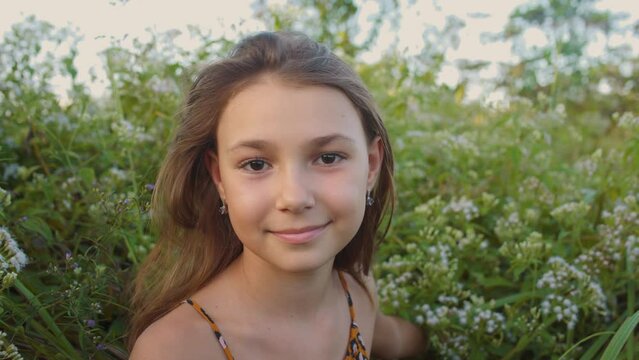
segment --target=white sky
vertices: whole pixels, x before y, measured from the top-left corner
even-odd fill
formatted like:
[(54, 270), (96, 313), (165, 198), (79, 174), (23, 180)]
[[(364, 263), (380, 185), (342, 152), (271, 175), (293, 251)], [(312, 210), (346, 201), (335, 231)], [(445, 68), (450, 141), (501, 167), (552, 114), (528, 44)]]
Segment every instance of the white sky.
[[(80, 80), (88, 82), (90, 68), (103, 77), (102, 61), (97, 54), (109, 45), (112, 39), (148, 37), (148, 29), (158, 32), (174, 29), (182, 30), (184, 35), (176, 40), (187, 49), (197, 44), (187, 36), (186, 25), (191, 24), (210, 30), (216, 36), (225, 36), (232, 39), (237, 35), (230, 27), (234, 25), (245, 33), (263, 30), (262, 23), (253, 19), (252, 0), (215, 1), (193, 0), (168, 1), (148, 0), (131, 0), (123, 4), (117, 0), (0, 0), (0, 35), (4, 34), (15, 23), (32, 14), (57, 26), (72, 26), (84, 37), (78, 46), (79, 54), (76, 60)], [(479, 35), (484, 32), (496, 33), (503, 29), (509, 15), (516, 6), (523, 4), (526, 0), (400, 0), (402, 19), (397, 33), (387, 26), (381, 31), (376, 48), (362, 57), (366, 61), (374, 61), (386, 49), (393, 45), (408, 55), (420, 53), (423, 45), (422, 33), (427, 26), (435, 26), (440, 29), (445, 25), (446, 16), (455, 15), (467, 24), (460, 32), (460, 43), (458, 49), (449, 49), (446, 54), (446, 64), (439, 75), (438, 81), (453, 86), (460, 81), (460, 74), (454, 64), (456, 60), (463, 59), (491, 61), (493, 65), (479, 72), (478, 81), (494, 78), (498, 73), (498, 63), (512, 61), (511, 44), (501, 43), (481, 44)], [(636, 22), (639, 18), (639, 0), (601, 0), (597, 7), (617, 12), (626, 12), (631, 16), (626, 22)], [(368, 1), (361, 6), (360, 26), (363, 31), (367, 30), (366, 14), (376, 9), (375, 1)], [(526, 35), (527, 42), (543, 45), (545, 38), (542, 33), (531, 30)], [(639, 38), (626, 36), (611, 40), (616, 43), (631, 42), (635, 51), (639, 53)], [(589, 49), (590, 54), (599, 55), (603, 50), (602, 41), (593, 44)], [(103, 81), (89, 85), (95, 93), (102, 93), (105, 85)], [(467, 96), (478, 99), (483, 89), (476, 85)], [(489, 17), (471, 17), (477, 13), (484, 13)]]

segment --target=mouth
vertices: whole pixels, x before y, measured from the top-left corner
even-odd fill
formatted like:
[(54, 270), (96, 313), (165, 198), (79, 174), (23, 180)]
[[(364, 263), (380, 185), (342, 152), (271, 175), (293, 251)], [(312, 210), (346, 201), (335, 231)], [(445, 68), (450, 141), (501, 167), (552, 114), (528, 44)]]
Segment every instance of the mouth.
[(311, 241), (322, 233), (331, 222), (330, 221), (326, 223), (321, 225), (310, 226), (299, 228), (293, 228), (285, 229), (274, 231), (268, 231), (274, 235), (281, 240), (287, 243), (292, 244), (302, 244), (307, 243)]

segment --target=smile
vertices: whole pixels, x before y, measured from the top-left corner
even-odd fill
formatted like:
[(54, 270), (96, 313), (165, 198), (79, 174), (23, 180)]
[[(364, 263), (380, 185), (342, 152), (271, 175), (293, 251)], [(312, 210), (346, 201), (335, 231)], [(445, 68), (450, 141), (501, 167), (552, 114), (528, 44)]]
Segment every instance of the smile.
[(326, 228), (330, 223), (330, 222), (322, 225), (316, 226), (311, 226), (302, 228), (294, 229), (288, 229), (277, 231), (271, 231), (271, 233), (283, 241), (290, 244), (302, 244), (307, 243), (319, 236)]

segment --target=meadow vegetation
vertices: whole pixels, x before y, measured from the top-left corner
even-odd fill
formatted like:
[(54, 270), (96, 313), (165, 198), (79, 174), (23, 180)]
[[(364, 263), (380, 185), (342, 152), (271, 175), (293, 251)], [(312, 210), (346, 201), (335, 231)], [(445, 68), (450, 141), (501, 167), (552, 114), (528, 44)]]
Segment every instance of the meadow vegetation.
[[(283, 8), (256, 8), (256, 13), (270, 29), (318, 29), (310, 34), (333, 47), (354, 66), (374, 94), (389, 130), (396, 159), (396, 184), (398, 200), (390, 231), (377, 252), (374, 269), (383, 311), (408, 318), (428, 331), (431, 344), (428, 358), (457, 359), (624, 358), (639, 358), (637, 283), (639, 267), (639, 58), (624, 46), (609, 48), (606, 58), (588, 59), (585, 50), (590, 35), (629, 32), (639, 37), (639, 23), (628, 29), (617, 27), (618, 15), (592, 9), (592, 0), (576, 5), (571, 1), (532, 2), (516, 9), (501, 37), (522, 41), (525, 28), (535, 27), (554, 35), (547, 46), (520, 53), (521, 62), (505, 67), (495, 84), (507, 93), (506, 101), (488, 105), (466, 99), (466, 79), (453, 88), (436, 82), (447, 46), (454, 46), (454, 36), (439, 34), (448, 43), (426, 44), (423, 53), (409, 57), (392, 50), (373, 64), (357, 59), (376, 40), (377, 32), (357, 43), (352, 22), (358, 7), (349, 1), (332, 0), (329, 7), (302, 0)], [(76, 76), (77, 34), (31, 18), (15, 25), (0, 43), (0, 359), (125, 359), (128, 288), (136, 269), (154, 243), (155, 235), (149, 223), (149, 204), (156, 175), (171, 136), (182, 97), (199, 67), (230, 50), (231, 40), (191, 29), (202, 45), (193, 52), (175, 45), (175, 32), (153, 34), (152, 39), (129, 48), (115, 43), (101, 54), (109, 83), (108, 94), (97, 99)], [(391, 1), (374, 18), (376, 32), (395, 7)], [(70, 86), (63, 102), (51, 83), (62, 77)], [(467, 62), (464, 75), (479, 71), (487, 64)], [(460, 25), (452, 21), (451, 33)]]

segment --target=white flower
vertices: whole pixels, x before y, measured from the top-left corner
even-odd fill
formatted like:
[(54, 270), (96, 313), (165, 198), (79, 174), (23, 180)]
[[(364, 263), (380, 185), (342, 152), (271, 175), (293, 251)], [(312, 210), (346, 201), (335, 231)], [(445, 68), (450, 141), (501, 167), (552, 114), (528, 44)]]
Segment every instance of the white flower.
[(543, 316), (553, 316), (556, 321), (564, 321), (569, 329), (573, 329), (578, 321), (578, 307), (570, 300), (561, 296), (553, 294), (549, 294), (541, 304), (542, 312)]
[(469, 200), (465, 197), (461, 197), (460, 199), (453, 199), (447, 206), (443, 208), (443, 213), (460, 213), (469, 221), (478, 216), (479, 210), (471, 200)]
[(574, 224), (580, 220), (583, 219), (590, 209), (590, 205), (583, 202), (569, 202), (558, 207), (551, 211), (551, 215), (559, 221), (570, 225)]
[(169, 79), (163, 79), (155, 75), (149, 80), (148, 86), (155, 92), (160, 93), (178, 93), (179, 89), (175, 83), (175, 82)]
[(123, 170), (116, 167), (112, 167), (109, 169), (109, 173), (115, 178), (119, 180), (125, 180), (127, 177), (127, 173)]
[(137, 142), (150, 141), (154, 138), (149, 134), (145, 133), (143, 128), (139, 126), (135, 126), (125, 119), (121, 119), (116, 121), (111, 124), (111, 128), (114, 133), (120, 138), (125, 141), (133, 142)]
[(634, 114), (629, 112), (626, 112), (619, 118), (618, 123), (619, 127), (631, 130), (639, 130), (639, 116), (634, 116)]
[[(561, 257), (555, 256), (550, 258), (548, 262), (550, 270), (543, 274), (537, 282), (536, 286), (541, 289), (546, 288), (557, 290), (556, 293), (567, 294), (576, 299), (586, 309), (591, 309), (603, 314), (607, 313), (606, 298), (600, 284), (584, 272), (576, 268), (575, 266), (568, 263)], [(571, 307), (575, 304), (569, 299), (565, 299), (558, 295), (551, 294), (546, 298), (550, 303), (542, 302), (541, 306), (546, 315), (550, 312), (551, 306), (558, 319), (564, 318), (565, 314), (562, 308)]]
[(0, 268), (6, 270), (10, 265), (16, 272), (20, 272), (24, 266), (29, 262), (24, 252), (20, 248), (9, 232), (5, 227), (0, 227)]
[(0, 187), (0, 209), (10, 206), (11, 202), (11, 196), (9, 192)]
[(17, 274), (14, 272), (9, 272), (5, 274), (2, 279), (2, 289), (4, 289), (8, 288), (13, 285), (17, 277)]
[(19, 353), (17, 347), (13, 344), (5, 340), (7, 336), (6, 332), (0, 331), (0, 359), (17, 360), (23, 360), (23, 357)]

